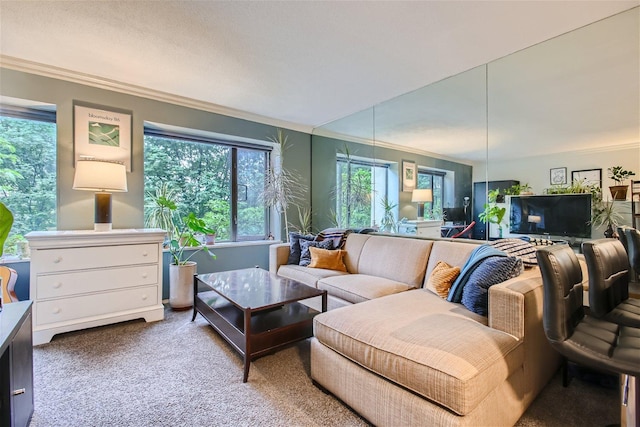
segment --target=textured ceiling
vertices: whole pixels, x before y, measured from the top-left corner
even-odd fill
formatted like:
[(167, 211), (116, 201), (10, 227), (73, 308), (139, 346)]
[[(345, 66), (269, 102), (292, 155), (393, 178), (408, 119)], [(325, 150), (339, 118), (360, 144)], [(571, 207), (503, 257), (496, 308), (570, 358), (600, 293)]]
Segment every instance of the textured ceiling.
[(511, 53), (637, 5), (639, 1), (478, 1), (368, 2), (112, 1), (2, 1), (0, 5), (0, 57), (3, 66), (13, 67), (22, 62), (44, 73), (49, 68), (89, 81), (108, 81), (178, 97), (224, 107), (233, 115), (307, 131), (317, 126)]

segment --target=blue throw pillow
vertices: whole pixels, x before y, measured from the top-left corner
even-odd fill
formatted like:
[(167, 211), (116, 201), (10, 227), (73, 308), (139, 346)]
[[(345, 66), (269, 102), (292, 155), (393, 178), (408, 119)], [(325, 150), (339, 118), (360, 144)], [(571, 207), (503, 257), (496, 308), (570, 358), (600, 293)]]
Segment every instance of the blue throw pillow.
[(319, 241), (313, 241), (301, 240), (300, 243), (301, 249), (301, 253), (299, 265), (304, 266), (308, 266), (311, 262), (311, 255), (309, 247), (313, 247), (330, 250), (334, 249), (333, 244), (333, 240)]
[(297, 265), (300, 263), (301, 251), (300, 241), (313, 241), (316, 237), (312, 235), (304, 235), (294, 232), (290, 232), (289, 235), (290, 251), (288, 260), (287, 264)]
[(488, 316), (488, 289), (493, 285), (500, 283), (517, 276), (523, 271), (523, 264), (521, 259), (514, 257), (491, 257), (485, 259), (471, 274), (467, 283), (464, 287), (461, 301), (464, 306), (471, 311), (484, 316)]

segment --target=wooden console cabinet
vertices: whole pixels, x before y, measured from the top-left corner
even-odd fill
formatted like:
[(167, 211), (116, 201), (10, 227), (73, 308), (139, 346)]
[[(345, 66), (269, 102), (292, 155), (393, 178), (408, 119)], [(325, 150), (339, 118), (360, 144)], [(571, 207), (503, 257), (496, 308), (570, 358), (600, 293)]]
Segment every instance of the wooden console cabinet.
[(158, 229), (129, 229), (97, 232), (91, 230), (32, 232), (26, 235), (31, 251), (30, 282), (30, 297), (33, 301), (33, 345), (48, 343), (55, 334), (144, 317), (147, 322), (164, 319), (164, 308), (162, 304), (162, 243), (166, 232)]
[(0, 426), (23, 427), (28, 426), (34, 410), (33, 377), (32, 317), (32, 301), (23, 301), (3, 305), (3, 310), (0, 315)]

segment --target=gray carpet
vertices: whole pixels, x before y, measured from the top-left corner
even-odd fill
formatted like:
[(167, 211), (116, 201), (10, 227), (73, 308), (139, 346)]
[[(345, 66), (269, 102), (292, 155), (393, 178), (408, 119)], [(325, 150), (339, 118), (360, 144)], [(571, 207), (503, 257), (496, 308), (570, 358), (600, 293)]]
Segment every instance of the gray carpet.
[[(200, 315), (192, 324), (190, 311), (177, 312), (165, 309), (166, 321), (151, 323), (135, 321), (58, 335), (51, 343), (34, 348), (35, 410), (30, 427), (143, 426), (367, 426), (366, 422), (330, 395), (324, 393), (312, 384), (309, 375), (309, 341), (304, 341), (252, 363), (248, 383), (242, 383), (242, 359), (212, 329)], [(618, 422), (617, 391), (576, 379), (564, 390), (556, 376), (516, 425), (521, 426), (602, 426)]]

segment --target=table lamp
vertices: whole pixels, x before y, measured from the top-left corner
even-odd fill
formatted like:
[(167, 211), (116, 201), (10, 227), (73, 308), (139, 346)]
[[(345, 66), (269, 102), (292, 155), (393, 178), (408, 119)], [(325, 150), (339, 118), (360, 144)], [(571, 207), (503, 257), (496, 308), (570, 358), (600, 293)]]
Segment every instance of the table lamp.
[(418, 210), (417, 217), (419, 221), (424, 219), (424, 202), (433, 202), (433, 194), (431, 189), (417, 189), (412, 191), (412, 202), (417, 203)]
[(78, 190), (95, 191), (95, 208), (94, 231), (111, 231), (112, 225), (111, 192), (127, 192), (127, 182), (125, 165), (119, 162), (93, 159), (79, 159), (76, 164), (76, 168), (73, 185), (73, 190)]

